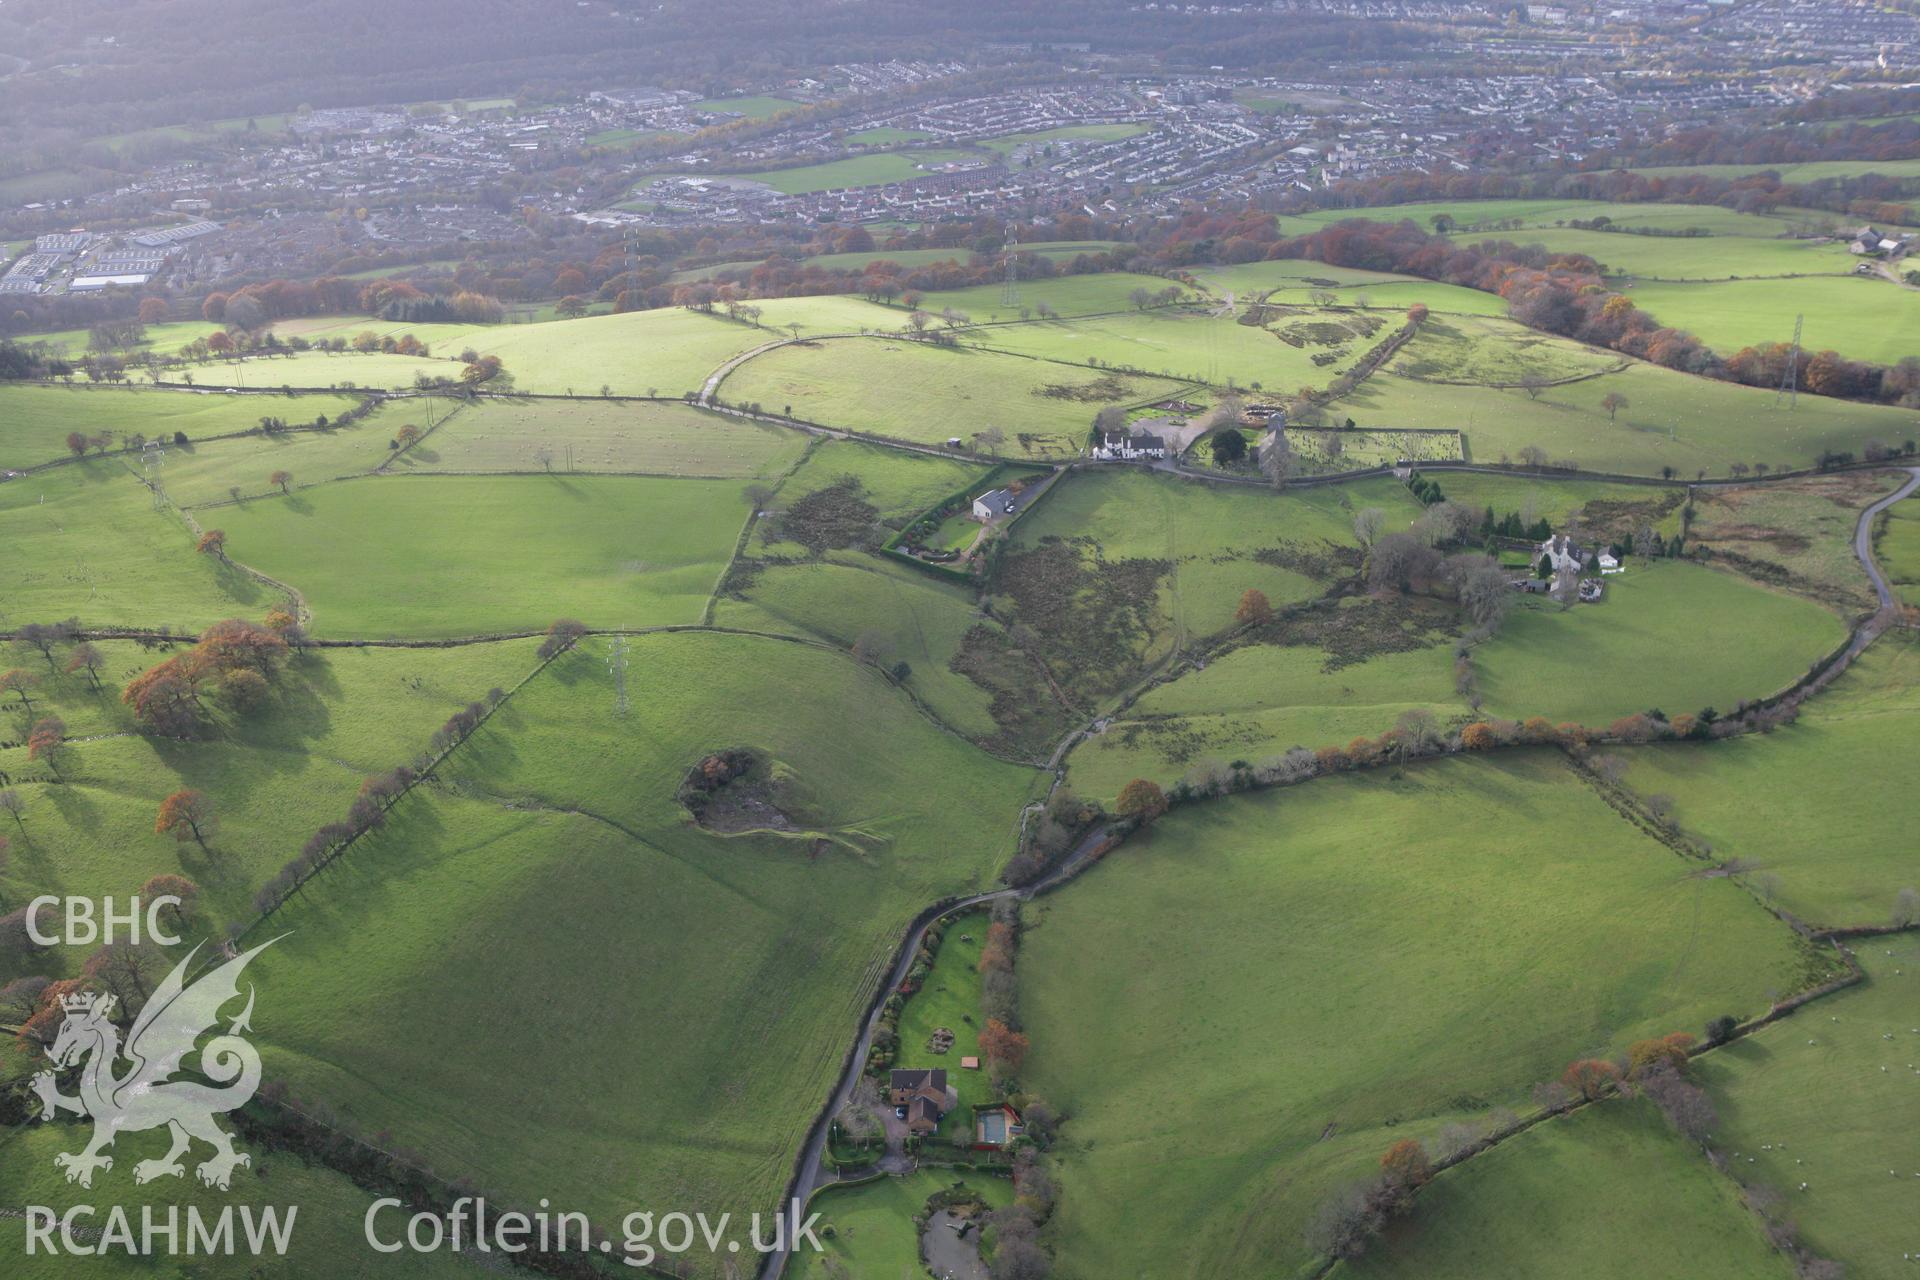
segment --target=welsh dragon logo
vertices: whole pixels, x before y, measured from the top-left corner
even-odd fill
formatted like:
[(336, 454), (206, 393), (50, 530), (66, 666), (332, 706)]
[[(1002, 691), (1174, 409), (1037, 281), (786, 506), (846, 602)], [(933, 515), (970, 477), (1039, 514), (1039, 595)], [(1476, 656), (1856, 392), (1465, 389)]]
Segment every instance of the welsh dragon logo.
[[(184, 980), (198, 945), (159, 983), (128, 1031), (123, 1049), (119, 1030), (108, 1017), (116, 1000), (111, 995), (79, 994), (63, 998), (65, 1020), (48, 1054), (58, 1069), (84, 1061), (77, 1099), (58, 1093), (53, 1069), (40, 1072), (31, 1082), (42, 1103), (42, 1121), (67, 1110), (95, 1121), (94, 1135), (83, 1151), (55, 1156), (68, 1181), (90, 1188), (96, 1170), (111, 1170), (113, 1159), (105, 1151), (124, 1133), (167, 1127), (173, 1143), (164, 1158), (139, 1161), (133, 1169), (136, 1183), (185, 1175), (182, 1160), (195, 1138), (214, 1147), (214, 1154), (195, 1171), (205, 1185), (228, 1190), (234, 1168), (252, 1163), (213, 1118), (247, 1103), (259, 1085), (262, 1065), (257, 1050), (239, 1034), (250, 1029), (254, 998), (249, 984), (245, 1008), (199, 1050), (199, 1072), (221, 1088), (191, 1080), (172, 1080), (203, 1034), (217, 1025), (221, 1008), (239, 995), (238, 976), (270, 941), (228, 960), (190, 985)], [(121, 1074), (117, 1068), (123, 1057), (131, 1065)]]

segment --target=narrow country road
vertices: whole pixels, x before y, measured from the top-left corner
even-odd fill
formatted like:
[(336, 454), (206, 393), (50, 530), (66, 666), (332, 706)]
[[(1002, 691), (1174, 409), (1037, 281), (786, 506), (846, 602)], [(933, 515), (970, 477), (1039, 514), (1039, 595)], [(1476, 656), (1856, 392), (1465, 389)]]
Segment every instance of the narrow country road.
[[(798, 1166), (799, 1172), (784, 1204), (796, 1201), (804, 1208), (816, 1191), (838, 1179), (825, 1160), (829, 1129), (834, 1118), (849, 1101), (856, 1082), (863, 1072), (888, 992), (897, 989), (906, 976), (932, 922), (955, 912), (1010, 898), (1026, 900), (1066, 882), (1084, 868), (1111, 833), (1103, 824), (1089, 831), (1055, 870), (1026, 887), (1001, 889), (962, 898), (914, 926), (907, 935), (893, 963), (833, 1093), (810, 1131)], [(791, 1242), (783, 1239), (781, 1249), (764, 1255), (759, 1280), (780, 1280), (791, 1251)]]
[(1920, 484), (1920, 467), (1907, 467), (1908, 479), (1899, 489), (1865, 508), (1857, 524), (1854, 539), (1854, 552), (1873, 583), (1882, 611), (1890, 610), (1896, 602), (1893, 592), (1872, 554), (1872, 522), (1877, 516), (1895, 503), (1911, 495)]

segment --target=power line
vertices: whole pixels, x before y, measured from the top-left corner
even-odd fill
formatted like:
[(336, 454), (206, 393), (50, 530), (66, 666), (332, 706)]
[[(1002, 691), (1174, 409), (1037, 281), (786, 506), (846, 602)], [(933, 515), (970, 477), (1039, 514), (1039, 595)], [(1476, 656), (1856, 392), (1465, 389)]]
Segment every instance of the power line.
[(1804, 314), (1796, 315), (1795, 328), (1790, 353), (1777, 390), (1774, 407), (1778, 407), (1782, 396), (1787, 396), (1790, 413), (1797, 405), (1798, 366), (1800, 357)]

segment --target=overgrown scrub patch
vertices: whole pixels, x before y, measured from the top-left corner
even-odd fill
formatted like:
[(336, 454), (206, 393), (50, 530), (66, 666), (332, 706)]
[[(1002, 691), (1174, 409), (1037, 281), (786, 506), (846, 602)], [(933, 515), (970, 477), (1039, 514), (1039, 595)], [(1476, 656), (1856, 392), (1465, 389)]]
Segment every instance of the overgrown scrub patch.
[(1116, 676), (1133, 669), (1153, 629), (1161, 582), (1173, 567), (1168, 561), (1143, 557), (1108, 559), (1103, 548), (1090, 538), (1071, 539), (1049, 536), (1033, 547), (1008, 553), (997, 579), (998, 589), (1011, 599), (1021, 622), (1039, 637), (1056, 670), (1096, 691), (1111, 686)]
[(830, 549), (857, 546), (871, 539), (879, 518), (879, 510), (864, 497), (865, 486), (857, 476), (848, 475), (798, 498), (780, 514), (778, 526), (781, 538), (799, 543), (817, 555)]
[(754, 747), (732, 747), (709, 753), (690, 769), (677, 790), (677, 798), (698, 824), (710, 830), (731, 833), (757, 829), (789, 831), (806, 824), (800, 816), (805, 804), (796, 778), (790, 769)]
[(1690, 547), (1743, 574), (1815, 598), (1840, 610), (1870, 609), (1878, 601), (1853, 552), (1852, 541), (1860, 511), (1904, 481), (1904, 473), (1855, 473), (1790, 480), (1751, 487), (1701, 489), (1695, 495), (1690, 532)]

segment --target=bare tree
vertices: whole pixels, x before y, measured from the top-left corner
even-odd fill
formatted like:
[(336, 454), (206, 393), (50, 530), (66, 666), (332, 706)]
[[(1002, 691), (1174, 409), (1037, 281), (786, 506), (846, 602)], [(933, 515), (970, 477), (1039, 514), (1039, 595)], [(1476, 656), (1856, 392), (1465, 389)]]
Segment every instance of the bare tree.
[(1353, 526), (1356, 539), (1363, 549), (1370, 548), (1379, 537), (1385, 525), (1386, 517), (1381, 509), (1374, 507), (1367, 507), (1355, 514)]

